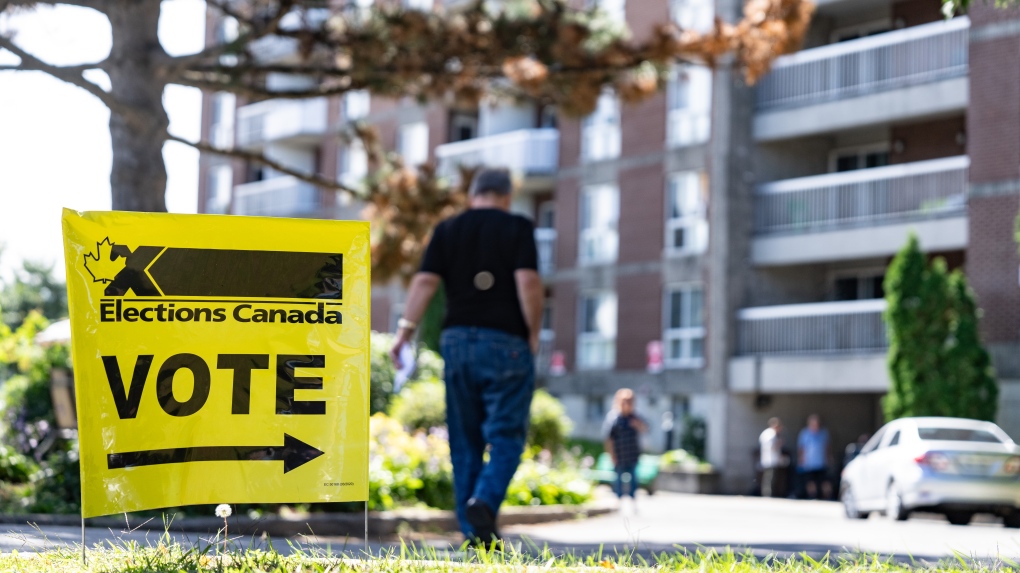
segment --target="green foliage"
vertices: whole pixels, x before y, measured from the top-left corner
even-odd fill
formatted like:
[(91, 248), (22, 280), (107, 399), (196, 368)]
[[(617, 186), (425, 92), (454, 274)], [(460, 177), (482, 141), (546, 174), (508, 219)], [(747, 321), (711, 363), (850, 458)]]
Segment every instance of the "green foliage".
[(28, 482), (30, 477), (36, 470), (35, 464), (28, 458), (9, 447), (0, 445), (0, 481), (16, 483), (23, 483)]
[(21, 270), (15, 272), (12, 280), (3, 284), (0, 290), (0, 320), (13, 330), (21, 325), (32, 311), (37, 311), (50, 320), (67, 317), (67, 306), (66, 285), (54, 279), (51, 266), (25, 261)]
[(411, 431), (423, 430), (427, 431), (432, 428), (445, 427), (446, 423), (445, 414), (445, 384), (440, 380), (433, 378), (412, 383), (393, 398), (388, 409), (389, 416), (400, 422), (404, 427)]
[(573, 429), (573, 422), (567, 415), (562, 403), (543, 389), (538, 389), (534, 394), (530, 409), (530, 423), (528, 433), (528, 445), (535, 447), (548, 450), (555, 453), (561, 450)]
[(593, 484), (583, 477), (579, 470), (579, 464), (571, 457), (562, 457), (554, 464), (550, 458), (543, 461), (527, 456), (522, 461), (508, 489), (505, 504), (512, 506), (545, 505), (578, 505), (590, 501), (593, 496)]
[(681, 449), (689, 453), (699, 459), (705, 459), (707, 431), (706, 423), (704, 419), (698, 416), (690, 415), (686, 415), (683, 420), (683, 430), (680, 440)]
[(912, 236), (890, 264), (884, 284), (888, 305), (885, 315), (889, 339), (888, 364), (892, 385), (883, 403), (887, 420), (910, 416), (951, 416), (990, 420), (994, 418), (998, 392), (989, 357), (980, 341), (978, 333), (978, 310), (964, 276), (958, 271), (948, 273), (944, 259), (936, 258), (928, 265), (916, 238)]
[[(386, 412), (393, 395), (394, 381), (396, 370), (389, 355), (395, 338), (392, 334), (371, 332), (371, 361), (370, 384), (371, 388), (370, 407), (371, 413)], [(427, 349), (420, 349), (418, 354), (416, 371), (412, 380), (435, 378), (442, 378), (443, 361), (437, 353)]]
[(668, 451), (662, 454), (659, 459), (659, 468), (665, 470), (681, 470), (691, 472), (708, 472), (712, 470), (712, 466), (694, 455), (682, 449)]

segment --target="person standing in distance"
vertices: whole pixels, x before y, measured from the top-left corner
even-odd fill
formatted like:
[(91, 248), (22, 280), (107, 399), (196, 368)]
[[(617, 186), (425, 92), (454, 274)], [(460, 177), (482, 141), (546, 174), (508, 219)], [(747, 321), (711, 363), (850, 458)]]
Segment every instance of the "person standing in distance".
[(617, 476), (614, 486), (614, 491), (622, 504), (625, 496), (630, 495), (633, 510), (636, 514), (636, 491), (638, 484), (636, 469), (641, 454), (640, 435), (648, 431), (648, 424), (635, 412), (635, 394), (630, 388), (621, 388), (615, 394), (613, 408), (607, 415), (603, 425), (604, 447), (612, 459)]
[[(472, 184), (468, 211), (438, 224), (425, 253), (420, 271), (413, 277), (391, 355), (399, 369), (401, 348), (410, 340), (433, 295), (442, 283), (448, 301), (439, 350), (445, 361), (446, 405), (458, 523), (465, 537), (472, 542), (486, 544), (500, 539), (495, 519), (524, 450), (535, 378), (533, 354), (537, 349), (544, 294), (537, 268), (537, 253), (532, 222), (510, 212), (512, 185), (507, 170), (479, 171)], [(488, 446), (490, 459), (485, 463), (483, 457)]]
[(772, 497), (778, 491), (776, 480), (777, 470), (783, 463), (782, 447), (783, 443), (781, 434), (783, 425), (778, 417), (771, 417), (768, 422), (768, 427), (759, 435), (760, 455), (760, 464), (762, 472), (761, 483), (761, 497)]

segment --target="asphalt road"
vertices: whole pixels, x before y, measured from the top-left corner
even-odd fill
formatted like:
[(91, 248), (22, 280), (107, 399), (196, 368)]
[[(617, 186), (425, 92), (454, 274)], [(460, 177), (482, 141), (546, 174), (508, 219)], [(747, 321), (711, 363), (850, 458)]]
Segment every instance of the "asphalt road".
[[(623, 512), (584, 520), (507, 528), (503, 534), (527, 547), (548, 545), (553, 551), (586, 554), (601, 550), (606, 553), (635, 549), (644, 555), (665, 551), (731, 548), (738, 552), (750, 551), (761, 557), (771, 554), (786, 556), (806, 553), (814, 557), (856, 552), (877, 553), (903, 560), (936, 561), (960, 555), (984, 560), (999, 559), (1020, 560), (1020, 530), (1005, 529), (996, 519), (979, 519), (970, 526), (952, 526), (939, 516), (917, 516), (906, 522), (890, 522), (875, 514), (867, 521), (846, 520), (838, 503), (720, 496), (692, 496), (663, 493), (639, 497), (637, 513)], [(35, 551), (49, 547), (79, 543), (81, 531), (74, 527), (43, 527), (2, 525), (0, 529), (0, 550)], [(132, 542), (157, 544), (161, 534), (154, 532), (90, 528), (86, 532), (86, 545)], [(301, 538), (273, 543), (276, 548), (305, 547), (357, 554), (363, 550), (363, 539)], [(438, 536), (418, 541), (439, 548), (448, 548), (454, 536)], [(202, 535), (174, 534), (175, 539), (187, 544), (209, 543)], [(373, 553), (393, 545), (393, 541), (372, 541)], [(265, 543), (257, 539), (237, 540), (242, 545)]]

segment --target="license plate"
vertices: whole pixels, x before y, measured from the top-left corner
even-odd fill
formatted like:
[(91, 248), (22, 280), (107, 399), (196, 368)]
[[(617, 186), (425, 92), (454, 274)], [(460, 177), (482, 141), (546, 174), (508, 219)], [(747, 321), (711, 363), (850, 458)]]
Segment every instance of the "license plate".
[(989, 473), (997, 460), (993, 457), (989, 456), (975, 455), (970, 455), (964, 454), (956, 457), (956, 461), (958, 466), (963, 473), (985, 475)]

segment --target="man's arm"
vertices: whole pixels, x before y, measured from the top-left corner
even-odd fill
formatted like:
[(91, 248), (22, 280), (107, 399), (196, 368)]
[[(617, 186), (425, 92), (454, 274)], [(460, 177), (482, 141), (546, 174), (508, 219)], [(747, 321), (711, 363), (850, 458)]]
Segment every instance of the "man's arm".
[(533, 352), (537, 351), (538, 347), (542, 313), (544, 301), (544, 289), (538, 272), (532, 269), (518, 269), (514, 273), (521, 310), (529, 330), (529, 343)]
[[(415, 324), (419, 323), (441, 282), (439, 275), (428, 272), (417, 272), (412, 280), (405, 304), (403, 319)], [(399, 327), (397, 333), (397, 338), (390, 352), (391, 358), (398, 369), (402, 367), (399, 355), (402, 348), (413, 336), (415, 328)]]

